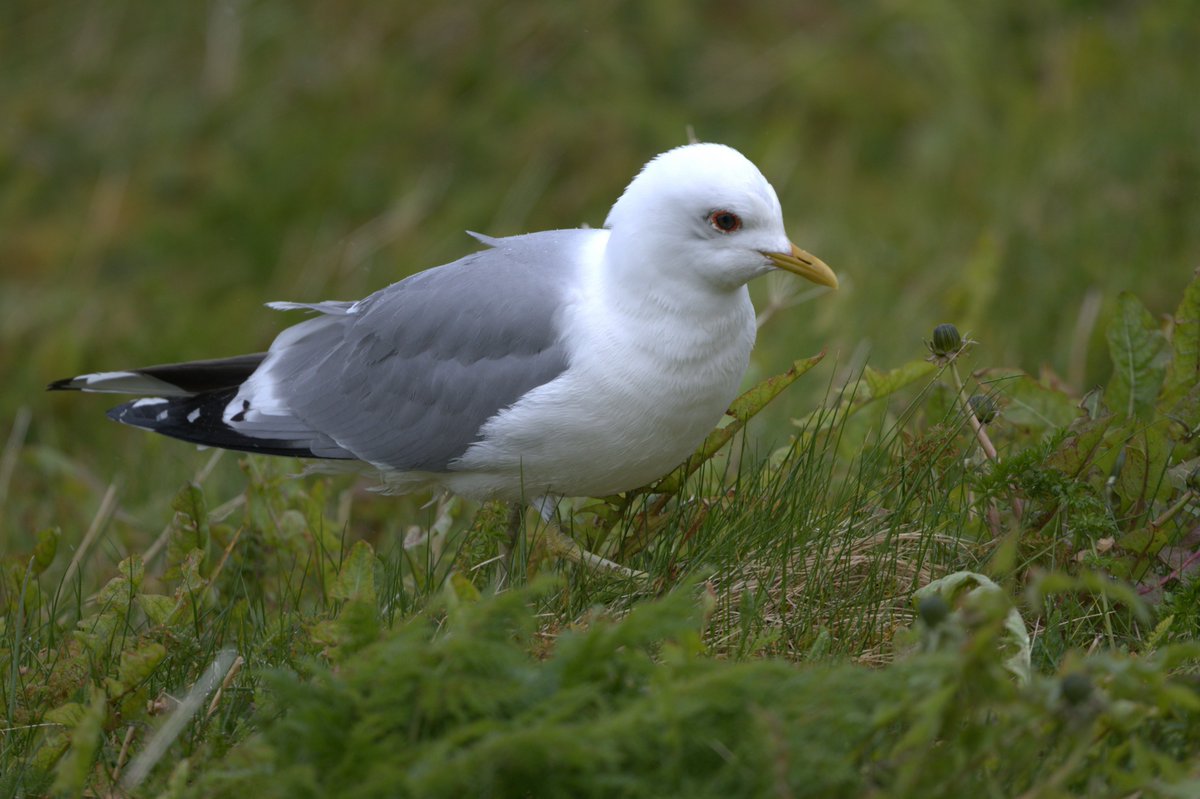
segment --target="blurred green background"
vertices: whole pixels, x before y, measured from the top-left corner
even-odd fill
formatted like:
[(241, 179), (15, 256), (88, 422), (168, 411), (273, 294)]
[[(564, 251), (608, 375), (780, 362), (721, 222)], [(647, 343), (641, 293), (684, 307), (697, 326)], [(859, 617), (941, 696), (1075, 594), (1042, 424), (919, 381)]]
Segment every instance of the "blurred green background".
[[(1103, 314), (1121, 289), (1133, 289), (1156, 313), (1171, 310), (1200, 258), (1200, 19), (1195, 2), (976, 0), (745, 3), (661, 1), (393, 3), (111, 0), (106, 2), (8, 0), (0, 11), (0, 434), (6, 436), (21, 407), (31, 412), (24, 448), (14, 452), (0, 512), (0, 548), (54, 523), (77, 541), (110, 480), (122, 484), (117, 543), (158, 532), (172, 494), (208, 457), (186, 445), (120, 428), (103, 419), (112, 398), (44, 394), (45, 382), (71, 374), (260, 350), (291, 320), (261, 307), (268, 300), (350, 299), (473, 250), (465, 228), (497, 235), (602, 222), (608, 207), (645, 159), (695, 136), (736, 146), (757, 162), (779, 191), (792, 238), (836, 268), (844, 289), (779, 310), (762, 330), (752, 378), (824, 348), (833, 356), (756, 433), (780, 441), (787, 425), (864, 359), (883, 369), (917, 356), (935, 323), (952, 320), (980, 340), (983, 365), (1046, 366), (1081, 389), (1106, 380)], [(764, 280), (753, 289), (760, 307), (784, 297), (785, 284)], [(213, 480), (232, 491), (240, 483), (235, 458), (226, 458)]]

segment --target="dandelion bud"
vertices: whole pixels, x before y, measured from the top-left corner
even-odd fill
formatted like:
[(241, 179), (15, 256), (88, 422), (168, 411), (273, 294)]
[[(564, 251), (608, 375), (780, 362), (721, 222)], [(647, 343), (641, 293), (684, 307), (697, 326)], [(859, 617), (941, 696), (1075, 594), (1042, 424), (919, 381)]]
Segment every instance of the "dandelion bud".
[(918, 603), (918, 614), (926, 625), (931, 628), (937, 627), (950, 613), (949, 605), (944, 598), (936, 594), (930, 594), (921, 598)]
[(1086, 674), (1075, 672), (1064, 676), (1061, 681), (1061, 694), (1065, 701), (1072, 705), (1078, 705), (1088, 700), (1091, 695), (1093, 688), (1090, 677)]
[(985, 425), (991, 423), (996, 417), (998, 410), (995, 400), (989, 395), (976, 394), (969, 398), (968, 403), (972, 412), (980, 423)]
[(932, 336), (931, 350), (935, 356), (943, 357), (957, 353), (962, 348), (962, 340), (959, 332), (954, 324), (944, 323), (935, 327)]

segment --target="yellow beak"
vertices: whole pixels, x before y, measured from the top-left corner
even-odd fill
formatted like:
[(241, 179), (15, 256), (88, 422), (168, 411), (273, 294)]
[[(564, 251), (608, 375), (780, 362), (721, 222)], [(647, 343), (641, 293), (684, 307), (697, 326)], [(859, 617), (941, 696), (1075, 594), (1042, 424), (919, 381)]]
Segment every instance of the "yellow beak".
[(799, 248), (795, 244), (791, 244), (791, 251), (787, 253), (779, 252), (762, 252), (777, 267), (809, 280), (815, 283), (837, 289), (839, 284), (836, 276), (830, 267), (818, 258)]

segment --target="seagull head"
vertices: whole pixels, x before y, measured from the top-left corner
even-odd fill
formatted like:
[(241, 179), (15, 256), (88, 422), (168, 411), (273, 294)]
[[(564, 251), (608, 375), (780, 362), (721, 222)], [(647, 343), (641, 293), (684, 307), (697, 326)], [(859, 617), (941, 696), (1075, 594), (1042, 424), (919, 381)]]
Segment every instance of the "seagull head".
[(698, 143), (675, 148), (652, 159), (632, 181), (610, 211), (604, 226), (610, 230), (610, 247), (622, 261), (643, 270), (654, 270), (671, 279), (696, 279), (716, 291), (731, 291), (774, 269), (781, 269), (834, 289), (839, 284), (832, 270), (819, 259), (793, 245), (785, 232), (780, 204), (773, 187), (750, 160), (729, 146), (711, 143)]

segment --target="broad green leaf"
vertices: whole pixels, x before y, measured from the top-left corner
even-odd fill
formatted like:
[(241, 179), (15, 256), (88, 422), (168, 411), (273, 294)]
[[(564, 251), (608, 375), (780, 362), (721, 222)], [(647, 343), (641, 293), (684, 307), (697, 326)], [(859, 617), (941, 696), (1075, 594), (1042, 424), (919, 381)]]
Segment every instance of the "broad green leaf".
[(914, 360), (894, 369), (883, 372), (868, 366), (863, 370), (863, 380), (869, 390), (867, 401), (886, 397), (905, 387), (923, 379), (931, 377), (938, 369), (937, 365), (927, 360)]
[(197, 485), (189, 483), (181, 488), (172, 501), (172, 507), (175, 512), (173, 523), (175, 527), (168, 542), (167, 553), (168, 568), (165, 575), (168, 579), (172, 579), (178, 575), (183, 563), (193, 550), (207, 551), (210, 541), (210, 532), (208, 524), (208, 516), (203, 493)]
[(933, 581), (916, 591), (913, 597), (914, 608), (926, 596), (940, 596), (955, 610), (950, 619), (962, 624), (965, 615), (971, 614), (973, 605), (987, 598), (1002, 597), (1010, 606), (1004, 618), (1004, 646), (1011, 654), (1003, 660), (1004, 668), (1022, 683), (1028, 683), (1031, 675), (1031, 643), (1027, 628), (1019, 612), (1010, 603), (1002, 588), (986, 575), (968, 571), (959, 571)]
[(274, 545), (291, 548), (296, 547), (302, 547), (306, 541), (309, 529), (307, 517), (299, 509), (289, 508), (276, 516), (278, 523), (266, 528), (266, 540)]
[(70, 742), (69, 736), (60, 730), (49, 734), (31, 760), (30, 765), (39, 772), (48, 773), (66, 750)]
[(44, 717), (44, 721), (65, 726), (65, 727), (72, 728), (76, 726), (82, 718), (86, 709), (82, 704), (75, 702), (69, 702), (52, 709), (47, 712)]
[(132, 650), (121, 652), (118, 678), (127, 688), (131, 688), (142, 682), (150, 676), (166, 656), (167, 652), (165, 647), (160, 643), (152, 642)]
[(1111, 414), (1095, 419), (1082, 419), (1073, 424), (1067, 436), (1047, 458), (1044, 465), (1072, 477), (1079, 476), (1092, 461), (1104, 438), (1105, 433), (1115, 418)]
[(97, 595), (96, 600), (100, 607), (113, 606), (120, 608), (127, 607), (137, 593), (142, 581), (144, 573), (144, 566), (140, 555), (134, 554), (122, 561), (117, 568), (117, 576), (110, 579)]
[(740, 422), (745, 423), (759, 412), (797, 379), (822, 361), (824, 357), (824, 352), (808, 358), (795, 361), (787, 372), (765, 379), (735, 399), (727, 413)]
[(201, 573), (200, 567), (205, 555), (199, 548), (189, 552), (178, 566), (176, 573), (177, 586), (175, 592), (176, 601), (180, 608), (193, 608), (202, 603), (208, 582)]
[(1160, 426), (1144, 428), (1125, 443), (1125, 459), (1114, 484), (1115, 492), (1128, 502), (1147, 501), (1157, 498), (1166, 499), (1164, 492), (1170, 492), (1170, 483), (1166, 475), (1168, 456), (1168, 447)]
[(1143, 576), (1147, 566), (1170, 541), (1171, 537), (1166, 530), (1143, 527), (1122, 535), (1116, 543), (1122, 550), (1133, 556), (1130, 566), (1131, 575), (1135, 580)]
[(97, 751), (102, 739), (104, 722), (106, 715), (106, 698), (102, 690), (93, 689), (91, 700), (77, 721), (70, 735), (70, 743), (66, 752), (54, 768), (55, 775), (51, 791), (59, 795), (76, 796), (81, 794), (91, 772)]
[(1105, 399), (1109, 409), (1124, 416), (1148, 419), (1152, 413), (1165, 377), (1167, 364), (1170, 354), (1166, 339), (1152, 317), (1135, 295), (1129, 292), (1121, 292), (1116, 311), (1109, 324), (1107, 337), (1111, 359), (1114, 367), (1112, 377), (1105, 393)]
[(1002, 398), (1001, 406), (1004, 420), (1011, 424), (1043, 431), (1064, 428), (1080, 416), (1078, 401), (1062, 392), (1046, 387), (1025, 372), (1015, 369), (995, 368), (978, 371), (975, 376), (979, 383)]
[(108, 676), (102, 679), (99, 684), (102, 686), (107, 696), (116, 697), (120, 697), (126, 693), (127, 689), (126, 685), (114, 677)]
[(481, 596), (479, 589), (474, 585), (468, 577), (459, 571), (455, 571), (450, 576), (448, 583), (450, 589), (459, 601), (463, 601), (474, 602), (479, 600)]
[(1176, 401), (1165, 413), (1171, 424), (1168, 429), (1171, 437), (1174, 441), (1195, 442), (1200, 436), (1200, 384), (1197, 384)]
[(833, 414), (827, 410), (819, 410), (797, 419), (792, 419), (793, 424), (811, 433), (838, 423), (847, 416), (859, 411), (874, 401), (885, 398), (910, 385), (931, 378), (940, 368), (929, 360), (914, 360), (886, 372), (877, 370), (869, 366), (864, 368), (861, 381), (856, 385), (848, 386), (837, 412)]
[(339, 640), (339, 627), (337, 619), (322, 619), (311, 623), (308, 627), (308, 633), (313, 643), (322, 648), (335, 648)]
[(342, 563), (331, 589), (331, 596), (336, 599), (345, 600), (357, 600), (373, 604), (376, 600), (375, 579), (374, 581), (375, 555), (369, 543), (360, 540), (355, 543)]
[(380, 623), (378, 610), (374, 601), (351, 599), (343, 605), (335, 619), (318, 621), (309, 627), (313, 642), (321, 646), (325, 654), (334, 662), (340, 662), (349, 655), (377, 639), (380, 631)]
[(32, 570), (35, 575), (42, 574), (52, 563), (56, 554), (61, 531), (57, 528), (44, 529), (37, 533), (37, 542), (34, 548)]
[(163, 626), (167, 625), (175, 609), (178, 605), (178, 601), (172, 597), (156, 594), (140, 594), (135, 598), (143, 611), (153, 624)]
[(1200, 384), (1200, 270), (1185, 289), (1184, 296), (1175, 313), (1175, 323), (1171, 341), (1173, 356), (1166, 381), (1165, 396), (1171, 399), (1178, 399)]
[(207, 511), (204, 496), (199, 486), (193, 483), (188, 483), (181, 488), (172, 501), (172, 509), (182, 516), (183, 525), (202, 534), (207, 534)]

